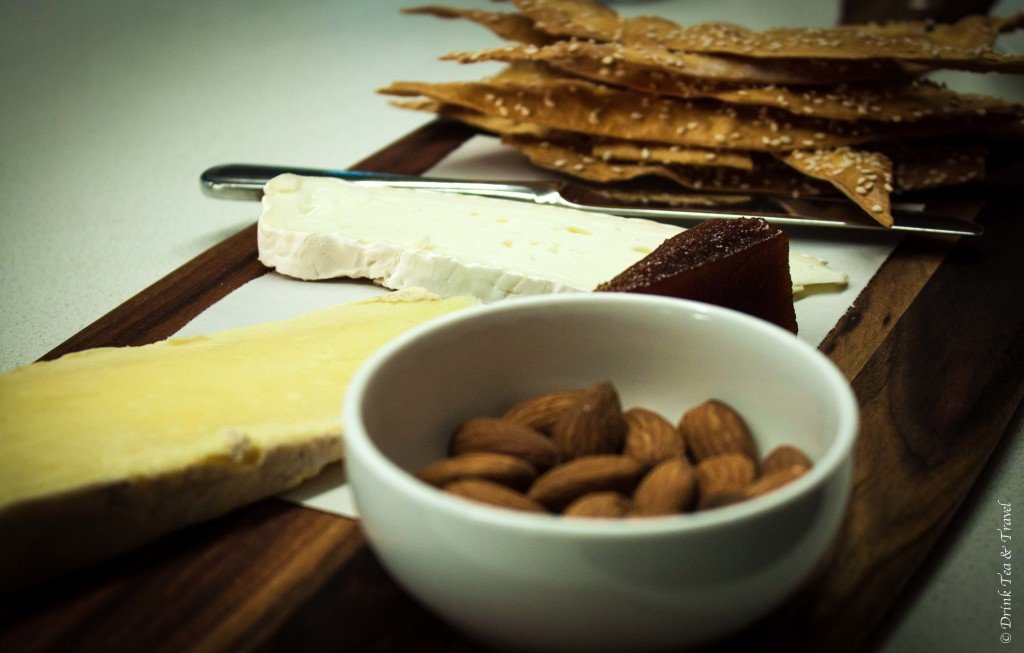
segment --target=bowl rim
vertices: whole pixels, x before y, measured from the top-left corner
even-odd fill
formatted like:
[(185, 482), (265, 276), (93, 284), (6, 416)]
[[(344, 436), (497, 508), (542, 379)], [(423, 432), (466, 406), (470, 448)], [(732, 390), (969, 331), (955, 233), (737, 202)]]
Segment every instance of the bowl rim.
[[(567, 293), (514, 298), (493, 304), (484, 304), (436, 317), (392, 339), (363, 362), (351, 379), (343, 401), (342, 420), (346, 470), (351, 456), (358, 457), (386, 483), (414, 501), (463, 519), (470, 519), (500, 527), (550, 536), (626, 538), (715, 529), (771, 512), (823, 485), (851, 455), (859, 427), (858, 404), (849, 383), (832, 361), (818, 350), (792, 333), (764, 320), (733, 310), (697, 301), (652, 295), (617, 293)], [(463, 322), (500, 318), (501, 313), (537, 310), (578, 303), (599, 305), (636, 304), (639, 311), (659, 307), (690, 315), (699, 314), (708, 319), (738, 323), (755, 337), (778, 343), (816, 368), (837, 403), (838, 423), (834, 440), (808, 473), (766, 495), (704, 512), (626, 520), (567, 518), (558, 515), (520, 512), (473, 502), (447, 493), (420, 480), (389, 459), (377, 446), (363, 425), (361, 405), (364, 394), (379, 369), (391, 359), (436, 333)], [(358, 502), (358, 490), (353, 483), (353, 491)]]

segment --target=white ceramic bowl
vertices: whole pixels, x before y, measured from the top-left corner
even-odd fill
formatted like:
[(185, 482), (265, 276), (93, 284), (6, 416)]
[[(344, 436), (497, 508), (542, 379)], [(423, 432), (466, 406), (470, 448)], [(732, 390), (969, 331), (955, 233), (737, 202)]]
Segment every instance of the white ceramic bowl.
[[(849, 494), (853, 446), (858, 422), (856, 401), (845, 379), (825, 356), (784, 330), (743, 314), (700, 303), (643, 295), (597, 293), (521, 298), (445, 316), (399, 337), (366, 361), (351, 383), (343, 409), (347, 470), (371, 545), (394, 578), (423, 603), (469, 635), (499, 646), (548, 650), (636, 650), (695, 645), (724, 635), (758, 619), (788, 595), (813, 567), (838, 529)], [(619, 389), (624, 407), (641, 405), (676, 421), (687, 408), (713, 397), (730, 403), (748, 420), (763, 453), (784, 442), (802, 447), (816, 463), (812, 471), (781, 489), (758, 499), (702, 513), (654, 519), (620, 521), (571, 519), (501, 510), (452, 497), (417, 480), (412, 474), (445, 455), (448, 438), (461, 421), (473, 416), (498, 415), (518, 400), (552, 390), (587, 386), (608, 379)]]

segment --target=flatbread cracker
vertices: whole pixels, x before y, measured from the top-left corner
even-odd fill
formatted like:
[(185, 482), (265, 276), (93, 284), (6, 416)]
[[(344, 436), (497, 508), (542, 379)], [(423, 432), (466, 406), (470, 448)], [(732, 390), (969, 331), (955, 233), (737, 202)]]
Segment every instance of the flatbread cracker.
[(893, 225), (889, 195), (893, 192), (893, 165), (891, 160), (881, 153), (855, 150), (848, 147), (809, 151), (795, 151), (779, 158), (796, 170), (806, 175), (827, 181), (860, 206), (873, 218), (881, 224), (888, 227)]
[[(547, 61), (559, 67), (583, 66), (585, 60), (603, 61), (610, 56), (622, 65), (661, 67), (670, 72), (699, 80), (738, 83), (802, 85), (821, 85), (833, 83), (909, 79), (926, 71), (921, 66), (882, 59), (846, 61), (803, 59), (777, 59), (768, 61), (727, 55), (675, 52), (656, 45), (639, 47), (610, 42), (551, 40), (558, 38), (535, 31), (509, 40), (516, 40), (526, 45), (476, 52), (454, 53), (443, 58), (469, 63), (487, 60), (517, 61), (522, 60)], [(489, 28), (501, 22), (475, 21)], [(506, 36), (505, 31), (493, 30), (500, 36)], [(446, 10), (457, 15), (461, 10)]]
[(595, 198), (604, 198), (614, 205), (634, 206), (639, 205), (652, 205), (664, 207), (708, 208), (733, 206), (749, 202), (753, 199), (751, 195), (710, 193), (704, 194), (693, 192), (672, 192), (633, 188), (596, 186), (588, 186), (587, 193)]
[(1024, 115), (1024, 106), (984, 95), (959, 94), (932, 82), (914, 80), (907, 83), (859, 85), (841, 84), (818, 88), (741, 84), (696, 78), (687, 74), (687, 55), (677, 55), (663, 49), (659, 55), (653, 51), (609, 43), (584, 43), (563, 41), (545, 47), (515, 46), (469, 53), (455, 53), (443, 57), (463, 63), (494, 60), (509, 62), (540, 61), (567, 73), (606, 84), (628, 88), (645, 93), (690, 99), (699, 98), (713, 99), (732, 104), (774, 107), (797, 115), (842, 120), (873, 120), (897, 122), (910, 122), (928, 117), (979, 114)]
[(461, 106), (485, 115), (533, 122), (555, 129), (628, 140), (638, 140), (694, 147), (768, 151), (784, 151), (816, 145), (836, 146), (861, 142), (875, 138), (874, 134), (825, 132), (825, 125), (798, 128), (783, 119), (740, 112), (731, 108), (713, 107), (680, 101), (652, 100), (648, 97), (622, 93), (584, 83), (560, 82), (539, 87), (518, 87), (481, 82), (431, 83), (398, 80), (379, 92), (399, 96), (425, 96), (446, 104)]
[(584, 80), (568, 79), (545, 72), (539, 65), (517, 64), (484, 82), (429, 83), (400, 81), (380, 90), (381, 93), (400, 96), (425, 96), (446, 104), (458, 105), (486, 115), (532, 122), (555, 129), (627, 140), (645, 141), (715, 149), (784, 152), (800, 149), (823, 149), (891, 139), (921, 138), (993, 128), (994, 122), (978, 123), (971, 115), (954, 121), (922, 120), (906, 125), (826, 120), (799, 117), (789, 113), (764, 107), (738, 107), (711, 101), (659, 98), (610, 88)]
[(535, 28), (532, 20), (520, 14), (469, 10), (432, 5), (401, 9), (403, 13), (428, 15), (445, 19), (465, 19), (476, 23), (486, 28), (501, 38), (527, 44), (544, 45), (554, 41), (558, 38)]
[(537, 124), (482, 114), (460, 106), (445, 104), (430, 99), (416, 99), (412, 100), (394, 100), (389, 103), (398, 108), (434, 113), (442, 117), (459, 121), (493, 134), (525, 135), (537, 138), (543, 138), (549, 136), (552, 130)]
[(1012, 117), (1024, 117), (1024, 106), (985, 95), (958, 93), (929, 81), (916, 80), (905, 85), (883, 86), (851, 86), (843, 85), (826, 89), (793, 89), (770, 86), (723, 90), (706, 96), (728, 103), (777, 107), (795, 114), (842, 120), (868, 120), (903, 123), (934, 117), (948, 119), (967, 115), (971, 116), (1000, 115)]
[(785, 194), (798, 196), (823, 194), (823, 185), (791, 172), (784, 167), (749, 172), (722, 168), (691, 168), (650, 163), (605, 162), (570, 144), (509, 135), (501, 140), (522, 152), (535, 164), (544, 168), (589, 181), (604, 183), (629, 181), (644, 177), (657, 177), (669, 180), (687, 189), (738, 192)]
[(617, 193), (622, 185), (643, 187), (621, 190), (629, 202), (657, 196), (656, 188), (702, 190), (799, 195), (846, 195), (882, 225), (891, 225), (890, 194), (970, 182), (985, 178), (985, 143), (1024, 133), (1023, 106), (983, 96), (958, 94), (916, 76), (940, 68), (1024, 73), (1024, 56), (1000, 55), (992, 49), (999, 34), (1024, 27), (1024, 14), (1002, 19), (976, 15), (947, 26), (918, 22), (756, 31), (720, 22), (686, 26), (655, 17), (622, 18), (617, 12), (591, 0), (513, 0), (520, 13), (502, 13), (429, 6), (406, 11), (474, 21), (518, 46), (447, 56), (462, 62), (501, 60), (511, 64), (506, 70), (483, 81), (447, 83), (396, 82), (380, 92), (411, 99), (394, 102), (397, 106), (436, 113), (499, 135), (541, 167), (604, 184)]
[(618, 76), (656, 70), (692, 79), (691, 84), (699, 82), (725, 84), (773, 84), (799, 86), (822, 86), (831, 84), (883, 80), (890, 82), (912, 78), (924, 70), (887, 60), (841, 61), (794, 59), (764, 61), (726, 55), (712, 55), (677, 52), (658, 46), (640, 47), (618, 43), (570, 40), (541, 45), (513, 45), (489, 50), (451, 53), (441, 58), (466, 63), (494, 60), (510, 62), (521, 61), (545, 61), (557, 67), (579, 71), (601, 71), (593, 61)]
[(998, 34), (1024, 27), (1024, 15), (1020, 14), (1007, 18), (971, 16), (951, 25), (934, 26), (927, 23), (893, 23), (885, 26), (871, 25), (844, 26), (836, 28), (781, 28), (759, 32), (728, 23), (710, 23), (682, 26), (665, 19), (647, 16), (624, 18), (612, 9), (588, 0), (513, 0), (519, 11), (534, 22), (535, 27), (556, 36), (617, 42), (645, 47), (655, 45), (682, 52), (729, 54), (753, 58), (806, 58), (848, 60), (865, 59), (890, 59), (941, 65), (941, 67), (983, 71), (1024, 72), (1024, 57), (998, 54), (992, 48)]
[(606, 161), (646, 162), (677, 165), (707, 167), (723, 167), (749, 171), (754, 169), (752, 157), (746, 152), (686, 147), (675, 145), (667, 146), (662, 144), (637, 142), (610, 139), (596, 142), (592, 147), (591, 153), (596, 158)]
[[(885, 146), (885, 153), (894, 163), (894, 186), (897, 192), (908, 192), (982, 181), (985, 177), (988, 150), (985, 146), (917, 143), (896, 143)], [(720, 166), (754, 171), (754, 158), (747, 153), (709, 150), (654, 144), (638, 144), (626, 141), (604, 140), (590, 144), (590, 157), (605, 163), (626, 161), (698, 166)], [(441, 116), (458, 120), (497, 135), (524, 136), (539, 140), (547, 139), (561, 142), (581, 136), (549, 129), (535, 124), (482, 115), (459, 107), (447, 106), (428, 100), (392, 101), (398, 107), (435, 113)], [(628, 195), (623, 190), (623, 199), (633, 202), (645, 200), (655, 202), (715, 205), (729, 202), (726, 197), (744, 197), (731, 202), (746, 201), (746, 196), (730, 196), (712, 195), (705, 201), (690, 193), (675, 198), (665, 193), (661, 199), (656, 199), (649, 193)], [(716, 159), (709, 159), (708, 154), (714, 154)]]
[(734, 151), (694, 148), (656, 143), (641, 143), (612, 139), (595, 140), (587, 135), (549, 129), (538, 124), (484, 115), (462, 107), (447, 105), (431, 100), (418, 99), (414, 100), (397, 100), (389, 103), (399, 108), (435, 113), (439, 116), (460, 121), (488, 132), (499, 135), (517, 135), (563, 142), (575, 141), (589, 149), (589, 155), (604, 161), (633, 161), (705, 167), (725, 167), (743, 170), (753, 170), (753, 160), (748, 153)]

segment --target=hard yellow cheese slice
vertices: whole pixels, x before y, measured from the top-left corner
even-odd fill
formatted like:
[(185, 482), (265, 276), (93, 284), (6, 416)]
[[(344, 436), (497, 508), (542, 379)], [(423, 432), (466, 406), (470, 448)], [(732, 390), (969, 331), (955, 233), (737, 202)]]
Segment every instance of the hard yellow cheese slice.
[(185, 524), (202, 520), (294, 485), (341, 457), (340, 408), (348, 380), (367, 356), (396, 335), (431, 318), (476, 303), (472, 298), (440, 299), (420, 289), (411, 289), (282, 321), (138, 347), (94, 349), (0, 373), (0, 569), (0, 588), (7, 588), (121, 551)]

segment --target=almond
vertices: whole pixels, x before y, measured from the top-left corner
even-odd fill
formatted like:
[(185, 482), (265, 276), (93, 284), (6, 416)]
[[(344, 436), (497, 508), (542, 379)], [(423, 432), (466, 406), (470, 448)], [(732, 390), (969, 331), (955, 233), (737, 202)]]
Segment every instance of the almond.
[(808, 456), (799, 448), (789, 445), (782, 445), (772, 450), (764, 459), (761, 464), (761, 471), (762, 475), (766, 475), (778, 470), (784, 469), (793, 466), (802, 466), (809, 469), (813, 465)]
[(632, 492), (645, 470), (644, 466), (634, 459), (619, 455), (597, 455), (577, 458), (549, 470), (538, 478), (529, 489), (527, 496), (557, 511), (561, 510), (577, 499), (589, 493), (604, 491)]
[(626, 430), (625, 422), (622, 417), (620, 400), (616, 391), (611, 383), (603, 382), (585, 390), (580, 400), (566, 411), (552, 429), (552, 436), (563, 458), (570, 459), (582, 456), (619, 453), (622, 448)]
[(627, 433), (623, 453), (651, 467), (665, 460), (681, 457), (685, 454), (682, 436), (672, 424), (658, 413), (642, 408), (632, 408), (623, 414), (627, 429)]
[(690, 409), (683, 415), (679, 427), (687, 449), (695, 461), (700, 462), (711, 457), (724, 454), (741, 454), (756, 462), (757, 458), (756, 445), (744, 420), (737, 412), (725, 403), (715, 400), (710, 400)]
[(699, 501), (699, 508), (704, 509), (713, 496), (725, 493), (733, 493), (742, 495), (745, 488), (754, 481), (756, 474), (754, 463), (745, 455), (732, 453), (707, 458), (699, 463), (695, 469), (697, 478)]
[(701, 499), (698, 510), (708, 510), (735, 504), (743, 501), (748, 498), (742, 493), (730, 491), (722, 491)]
[(577, 390), (551, 392), (527, 399), (515, 405), (506, 412), (504, 418), (550, 435), (556, 423), (566, 411), (580, 401), (583, 395), (583, 391)]
[(558, 461), (557, 449), (551, 440), (535, 430), (504, 419), (483, 417), (471, 419), (463, 423), (452, 439), (449, 452), (454, 455), (485, 452), (506, 454), (523, 459), (539, 469), (544, 469), (554, 466)]
[(585, 495), (574, 501), (564, 510), (563, 515), (573, 517), (598, 518), (623, 518), (630, 512), (631, 502), (627, 497), (617, 492), (597, 492)]
[(633, 495), (634, 507), (633, 513), (637, 515), (652, 516), (673, 514), (688, 510), (694, 505), (697, 495), (697, 479), (695, 471), (688, 461), (681, 457), (664, 460), (656, 466), (642, 479)]
[(779, 469), (773, 469), (771, 472), (764, 474), (745, 488), (744, 493), (748, 498), (758, 497), (778, 489), (806, 473), (809, 468), (799, 464)]
[(477, 502), (508, 509), (531, 512), (546, 512), (543, 506), (519, 492), (490, 481), (478, 479), (464, 479), (447, 484), (443, 487), (445, 491), (460, 497)]
[(437, 461), (429, 465), (420, 472), (419, 476), (423, 481), (439, 487), (464, 478), (479, 478), (492, 481), (516, 489), (527, 489), (536, 477), (537, 469), (527, 461), (517, 457), (504, 454), (482, 452), (480, 453), (469, 453)]

